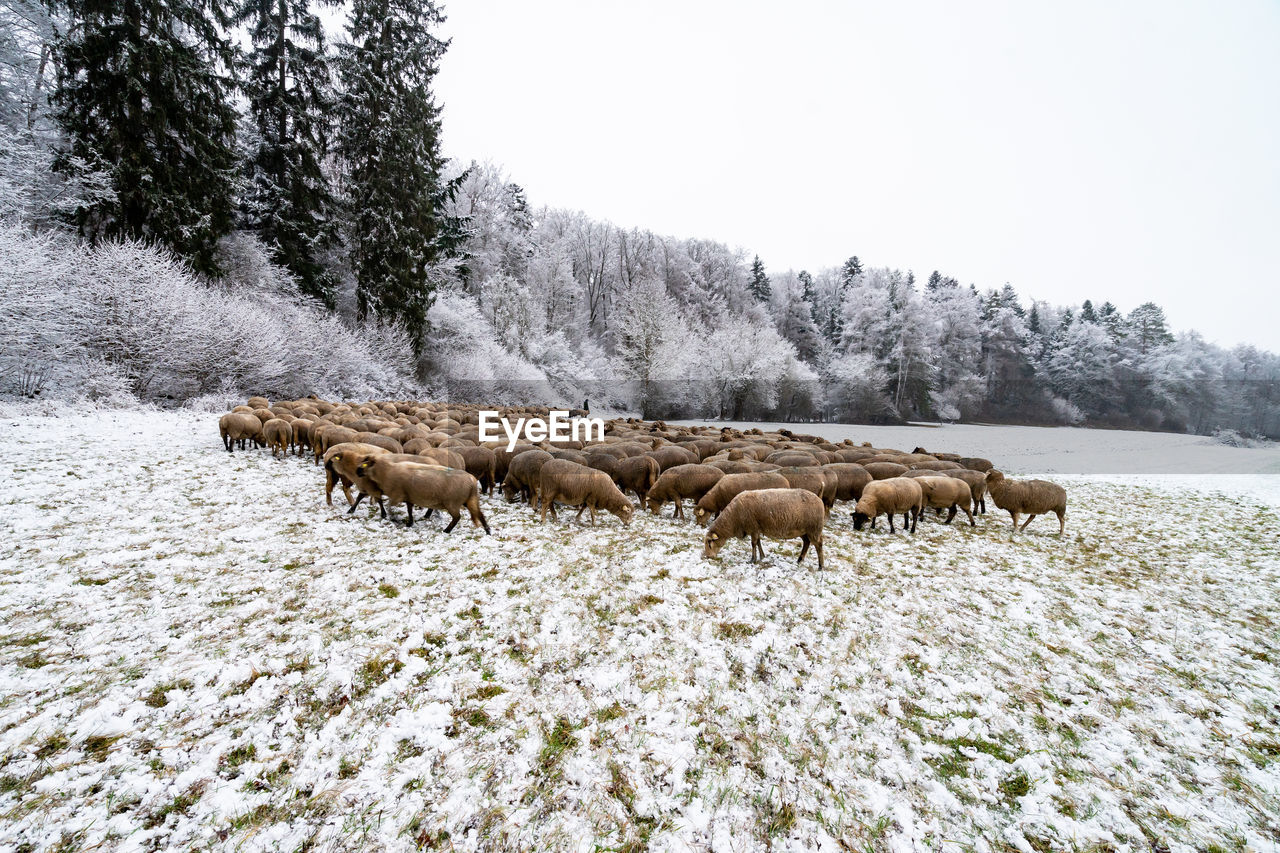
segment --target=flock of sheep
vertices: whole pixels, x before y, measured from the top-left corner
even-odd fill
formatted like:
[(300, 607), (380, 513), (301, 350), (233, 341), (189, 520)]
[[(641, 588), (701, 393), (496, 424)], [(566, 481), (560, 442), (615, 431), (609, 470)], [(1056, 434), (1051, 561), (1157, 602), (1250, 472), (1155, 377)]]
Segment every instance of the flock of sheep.
[[(1062, 486), (1042, 480), (1010, 481), (986, 459), (916, 449), (909, 453), (779, 430), (676, 426), (630, 418), (606, 421), (604, 440), (522, 443), (511, 449), (497, 442), (479, 442), (479, 407), (412, 402), (334, 403), (314, 398), (274, 402), (256, 396), (219, 419), (224, 448), (269, 447), (274, 456), (309, 453), (324, 466), (326, 501), (331, 505), (334, 486), (340, 487), (353, 512), (366, 497), (388, 518), (387, 505), (405, 505), (411, 526), (415, 507), (449, 514), (449, 533), (467, 510), (473, 525), (490, 532), (479, 497), (500, 488), (508, 502), (524, 499), (544, 522), (548, 513), (555, 519), (557, 504), (588, 512), (593, 526), (598, 509), (614, 514), (626, 525), (636, 511), (628, 492), (655, 516), (670, 502), (676, 519), (684, 518), (684, 500), (692, 501), (694, 518), (705, 528), (704, 556), (714, 558), (728, 539), (751, 538), (753, 561), (764, 555), (761, 538), (802, 540), (800, 562), (812, 545), (823, 568), (823, 527), (837, 500), (852, 502), (855, 530), (886, 516), (892, 533), (895, 515), (901, 514), (904, 528), (913, 534), (924, 509), (947, 510), (946, 524), (962, 510), (970, 523), (986, 509), (986, 496), (1011, 515), (1015, 531), (1025, 528), (1037, 515), (1054, 513), (1065, 530), (1066, 494)], [(547, 408), (491, 408), (507, 419), (547, 417)]]

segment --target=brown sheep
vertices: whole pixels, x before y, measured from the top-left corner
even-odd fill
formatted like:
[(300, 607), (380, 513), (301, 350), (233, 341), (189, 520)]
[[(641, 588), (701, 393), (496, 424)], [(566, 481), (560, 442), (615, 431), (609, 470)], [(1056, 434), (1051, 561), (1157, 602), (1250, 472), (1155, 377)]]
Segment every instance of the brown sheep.
[(842, 462), (840, 463), (829, 463), (823, 466), (824, 470), (835, 473), (837, 478), (836, 500), (855, 501), (860, 497), (865, 486), (875, 478), (861, 465), (856, 463)]
[[(1066, 493), (1064, 488), (1052, 482), (1040, 480), (1015, 481), (1007, 479), (1001, 471), (993, 470), (986, 474), (986, 486), (996, 506), (1010, 513), (1015, 531), (1024, 530), (1037, 515), (1052, 512), (1057, 516), (1060, 523), (1060, 537), (1065, 532)], [(1017, 522), (1022, 512), (1029, 516), (1019, 529)]]
[(464, 507), (468, 510), (473, 526), (482, 527), (487, 535), (491, 532), (481, 508), (478, 481), (466, 471), (423, 463), (394, 461), (388, 453), (365, 458), (357, 467), (357, 474), (368, 479), (386, 498), (390, 504), (404, 503), (408, 514), (408, 526), (413, 526), (413, 506), (427, 507), (427, 518), (434, 509), (449, 514), (452, 520), (443, 530), (449, 534), (461, 518), (461, 511)]
[(550, 453), (536, 448), (519, 454), (512, 458), (502, 487), (503, 493), (508, 502), (512, 502), (518, 492), (530, 505), (536, 505), (537, 492), (540, 480), (540, 471), (542, 466), (553, 458)]
[(282, 418), (274, 418), (264, 423), (262, 429), (263, 439), (271, 449), (273, 458), (287, 456), (293, 437), (293, 431), (291, 425)]
[(700, 457), (691, 450), (681, 447), (671, 445), (648, 451), (645, 455), (655, 459), (659, 466), (659, 473), (677, 465), (688, 464), (695, 464), (700, 462)]
[(882, 480), (902, 476), (908, 469), (906, 465), (890, 462), (865, 462), (861, 464), (875, 480)]
[(660, 461), (647, 454), (618, 460), (615, 481), (624, 494), (629, 491), (634, 492), (642, 505), (650, 490), (660, 475), (661, 471)]
[(769, 454), (763, 461), (785, 467), (798, 467), (815, 466), (821, 463), (813, 454), (802, 451), (784, 450)]
[(964, 469), (980, 471), (986, 473), (992, 470), (994, 466), (990, 460), (978, 457), (961, 457), (957, 461)]
[(960, 470), (961, 466), (957, 463), (952, 461), (932, 460), (920, 461), (910, 463), (909, 468), (915, 470), (931, 470), (937, 472), (952, 470)]
[(777, 472), (786, 478), (791, 488), (805, 489), (812, 492), (821, 499), (828, 512), (835, 503), (839, 480), (837, 475), (827, 472), (821, 467), (790, 466), (779, 468)]
[(352, 442), (356, 440), (357, 432), (348, 428), (331, 424), (319, 426), (312, 431), (312, 446), (316, 464), (321, 461), (324, 453), (333, 445), (346, 442)]
[(237, 441), (241, 449), (245, 448), (245, 441), (253, 441), (255, 445), (261, 445), (261, 435), (262, 425), (259, 419), (250, 413), (232, 412), (222, 416), (219, 421), (219, 430), (225, 449), (229, 452), (234, 452), (234, 447)]
[(790, 489), (790, 482), (783, 476), (775, 472), (754, 472), (738, 474), (726, 474), (697, 502), (694, 513), (695, 518), (701, 526), (706, 526), (713, 516), (722, 511), (735, 496), (744, 491), (774, 488)]
[(496, 455), (491, 448), (480, 446), (458, 446), (452, 448), (452, 452), (462, 458), (465, 470), (477, 478), (484, 494), (492, 494), (496, 479)]
[(420, 457), (419, 462), (428, 463), (462, 470), (466, 470), (466, 460), (457, 452), (460, 448), (447, 449), (442, 447), (436, 448), (424, 448), (417, 451), (416, 455)]
[(972, 494), (968, 484), (961, 480), (935, 472), (935, 476), (916, 478), (922, 490), (925, 507), (931, 507), (940, 511), (945, 508), (949, 510), (945, 523), (950, 524), (957, 513), (957, 509), (963, 509), (971, 525), (975, 526), (972, 510)]
[(874, 527), (877, 516), (884, 514), (888, 516), (891, 533), (895, 532), (894, 525), (894, 514), (899, 512), (904, 514), (904, 525), (914, 534), (923, 505), (923, 492), (918, 480), (906, 478), (892, 478), (884, 480), (877, 480), (867, 485), (853, 512), (854, 530), (860, 530), (869, 519)]
[(705, 463), (719, 469), (726, 474), (749, 473), (755, 472), (755, 466), (757, 463), (741, 460), (716, 459), (709, 460)]
[(538, 449), (532, 445), (528, 444), (518, 444), (508, 452), (505, 445), (498, 446), (490, 445), (495, 454), (495, 486), (501, 486), (505, 480), (509, 466), (513, 458), (521, 453)]
[(584, 510), (590, 510), (591, 526), (595, 525), (596, 509), (603, 509), (617, 516), (625, 524), (629, 524), (634, 510), (630, 501), (617, 487), (609, 476), (605, 473), (568, 460), (552, 459), (542, 464), (539, 475), (539, 504), (541, 509), (540, 522), (545, 522), (548, 510), (556, 521), (555, 503), (580, 507), (576, 518), (580, 518)]
[(370, 432), (358, 432), (355, 440), (362, 443), (375, 445), (391, 453), (401, 453), (405, 452), (403, 446), (395, 439), (383, 434)]
[[(349, 513), (354, 513), (359, 501), (351, 497), (350, 488), (353, 484), (363, 496), (377, 491), (368, 482), (356, 475), (356, 467), (366, 459), (385, 452), (382, 448), (372, 445), (355, 442), (348, 442), (335, 445), (325, 452), (323, 461), (326, 474), (325, 496), (327, 505), (332, 505), (332, 492), (335, 485), (339, 485), (349, 504)], [(381, 494), (377, 493), (372, 499), (379, 507), (385, 517), (385, 509), (382, 505)]]
[(736, 495), (711, 525), (704, 538), (704, 558), (715, 558), (726, 540), (750, 536), (752, 547), (752, 563), (765, 556), (761, 536), (777, 540), (784, 540), (799, 537), (802, 543), (798, 564), (802, 562), (811, 544), (816, 549), (819, 570), (823, 569), (823, 530), (826, 514), (822, 501), (810, 491), (803, 489), (762, 489), (742, 492)]
[(683, 499), (691, 498), (696, 504), (726, 473), (711, 465), (700, 464), (686, 464), (673, 467), (662, 473), (648, 492), (646, 497), (648, 510), (658, 516), (665, 502), (674, 502), (674, 518), (683, 519)]
[(943, 472), (948, 476), (965, 481), (970, 487), (975, 513), (985, 514), (986, 475), (982, 472), (966, 469), (959, 469)]

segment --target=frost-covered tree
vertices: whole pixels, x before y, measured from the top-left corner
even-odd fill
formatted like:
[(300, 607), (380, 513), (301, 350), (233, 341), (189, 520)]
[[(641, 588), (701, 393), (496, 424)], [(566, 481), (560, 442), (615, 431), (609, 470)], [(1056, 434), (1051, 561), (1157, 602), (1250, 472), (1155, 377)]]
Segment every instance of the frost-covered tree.
[(813, 307), (808, 297), (812, 287), (812, 278), (807, 281), (799, 275), (789, 272), (771, 281), (770, 311), (778, 332), (794, 346), (799, 357), (806, 361), (813, 361), (821, 349), (821, 336), (813, 319)]
[(350, 8), (349, 42), (340, 46), (337, 66), (340, 83), (338, 148), (343, 164), (349, 259), (356, 281), (357, 315), (399, 321), (411, 332), (417, 348), (422, 349), (428, 329), (427, 315), (436, 290), (456, 272), (445, 263), (463, 243), (462, 224), (447, 215), (448, 198), (460, 183), (443, 180), (444, 159), (440, 151), (440, 113), (431, 86), (447, 44), (433, 33), (443, 20), (442, 12), (432, 0), (354, 0)]
[(615, 358), (620, 374), (635, 386), (634, 403), (646, 418), (663, 416), (667, 406), (685, 401), (691, 392), (688, 382), (695, 353), (691, 344), (693, 337), (679, 306), (667, 293), (662, 282), (656, 278), (638, 282), (619, 296), (615, 310), (616, 318), (612, 334)]
[(753, 258), (750, 270), (749, 288), (752, 295), (758, 302), (767, 302), (771, 292), (770, 280), (758, 255)]
[(1128, 324), (1139, 353), (1146, 354), (1154, 348), (1173, 342), (1174, 337), (1169, 331), (1163, 310), (1153, 302), (1147, 302), (1140, 305), (1129, 314)]
[(273, 259), (296, 277), (300, 292), (333, 306), (335, 277), (323, 261), (337, 239), (336, 203), (322, 164), (327, 152), (329, 120), (334, 101), (321, 21), (305, 0), (238, 0), (232, 21), (246, 28), (252, 46), (243, 60), (248, 111), (254, 126), (252, 145), (246, 153), (246, 191), (240, 203), (247, 223), (271, 249)]
[(126, 237), (160, 241), (201, 271), (217, 272), (214, 257), (218, 241), (232, 226), (235, 113), (229, 97), (231, 48), (224, 34), (224, 8), (220, 0), (65, 0), (69, 25), (58, 45), (59, 73), (56, 100), (59, 121), (70, 139), (59, 167), (74, 172), (76, 160), (101, 165), (111, 173), (112, 198), (98, 198), (77, 212), (78, 225), (91, 237)]

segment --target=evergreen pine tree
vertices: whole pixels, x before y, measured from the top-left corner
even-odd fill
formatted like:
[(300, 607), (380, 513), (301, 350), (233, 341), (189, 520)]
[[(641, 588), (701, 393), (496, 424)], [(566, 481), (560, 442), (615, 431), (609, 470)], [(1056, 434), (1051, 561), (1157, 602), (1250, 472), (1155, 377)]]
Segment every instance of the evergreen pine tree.
[(1157, 347), (1173, 342), (1174, 336), (1169, 332), (1163, 309), (1152, 302), (1146, 302), (1134, 309), (1129, 316), (1129, 324), (1140, 353), (1144, 355)]
[(1081, 310), (1080, 318), (1083, 322), (1094, 323), (1098, 323), (1098, 316), (1091, 301), (1086, 299), (1083, 304)]
[(71, 26), (59, 44), (58, 118), (71, 143), (60, 159), (64, 170), (77, 158), (100, 163), (110, 171), (115, 198), (100, 199), (78, 211), (78, 226), (92, 238), (121, 236), (159, 240), (201, 271), (216, 272), (215, 251), (217, 242), (232, 226), (235, 112), (228, 99), (229, 79), (220, 72), (230, 67), (231, 47), (222, 34), (226, 20), (219, 0), (64, 0)]
[(420, 352), (427, 332), (427, 316), (439, 278), (439, 262), (452, 255), (464, 236), (458, 221), (447, 216), (445, 204), (459, 183), (442, 181), (441, 171), (445, 162), (440, 150), (440, 113), (430, 87), (447, 44), (432, 33), (445, 17), (432, 0), (354, 0), (350, 12), (350, 43), (342, 45), (337, 63), (342, 92), (339, 107), (339, 149), (344, 165), (350, 261), (356, 280), (357, 315), (403, 322)]
[(859, 276), (863, 273), (863, 268), (857, 256), (852, 256), (842, 265), (841, 272), (842, 284), (847, 287), (850, 284)]
[(757, 254), (751, 265), (751, 278), (747, 288), (758, 302), (766, 302), (770, 298), (771, 292), (770, 282), (763, 265)]
[(326, 153), (328, 116), (333, 100), (321, 24), (305, 0), (240, 0), (233, 21), (246, 26), (253, 46), (246, 59), (248, 108), (255, 130), (246, 165), (248, 185), (242, 205), (248, 224), (272, 250), (273, 260), (289, 269), (297, 277), (301, 291), (332, 306), (334, 281), (319, 257), (336, 242), (335, 201), (321, 164)]

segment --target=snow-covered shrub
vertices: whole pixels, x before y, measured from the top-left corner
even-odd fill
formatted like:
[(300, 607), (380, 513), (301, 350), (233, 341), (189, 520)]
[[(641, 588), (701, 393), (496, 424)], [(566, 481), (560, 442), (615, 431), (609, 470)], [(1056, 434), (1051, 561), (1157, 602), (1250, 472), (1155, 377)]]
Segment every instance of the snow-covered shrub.
[(827, 405), (834, 420), (853, 422), (875, 422), (896, 416), (896, 412), (883, 390), (888, 380), (887, 373), (869, 353), (853, 352), (833, 359), (828, 363), (826, 370)]
[(1051, 397), (1049, 404), (1050, 412), (1056, 423), (1074, 426), (1081, 423), (1086, 419), (1083, 411), (1071, 401), (1058, 397)]
[(32, 398), (42, 395), (128, 405), (134, 399), (179, 402), (211, 393), (239, 397), (249, 392), (284, 398), (312, 393), (337, 397), (407, 396), (421, 389), (412, 381), (412, 350), (406, 333), (395, 327), (371, 325), (351, 329), (337, 315), (289, 296), (284, 275), (261, 269), (257, 287), (234, 281), (210, 283), (198, 278), (168, 251), (136, 242), (108, 242), (89, 250), (63, 238), (28, 232), (16, 226), (0, 226), (0, 306), (10, 320), (0, 328), (0, 395)]

